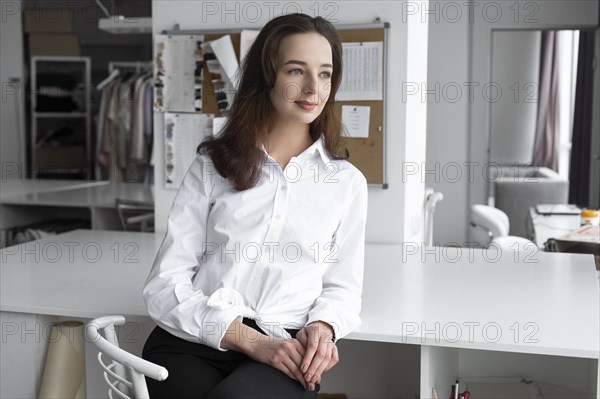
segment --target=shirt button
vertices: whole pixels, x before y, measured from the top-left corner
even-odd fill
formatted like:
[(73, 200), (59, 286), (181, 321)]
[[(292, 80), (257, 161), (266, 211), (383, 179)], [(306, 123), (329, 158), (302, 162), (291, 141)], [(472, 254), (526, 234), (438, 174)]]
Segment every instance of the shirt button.
[(279, 214), (278, 213), (275, 217), (277, 218), (275, 219), (281, 219), (281, 215)]
[(285, 191), (287, 188), (286, 184), (285, 186), (284, 184), (281, 188), (282, 191)]

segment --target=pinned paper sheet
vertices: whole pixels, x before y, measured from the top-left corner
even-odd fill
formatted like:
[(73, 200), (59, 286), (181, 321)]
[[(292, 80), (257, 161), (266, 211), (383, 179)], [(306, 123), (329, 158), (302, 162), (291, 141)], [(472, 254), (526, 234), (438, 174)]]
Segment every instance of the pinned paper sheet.
[(226, 77), (233, 86), (236, 90), (238, 86), (238, 78), (237, 73), (238, 67), (238, 63), (233, 46), (230, 35), (226, 35), (208, 43), (212, 49), (222, 68), (225, 73)]
[(370, 106), (354, 106), (342, 105), (342, 122), (348, 135), (347, 137), (362, 138), (368, 138), (369, 133), (370, 111)]
[(212, 134), (212, 128), (213, 114), (203, 114), (165, 113), (165, 188), (179, 188), (185, 174), (196, 156), (196, 151), (197, 147), (205, 137)]
[(218, 137), (220, 134), (221, 130), (225, 124), (227, 117), (215, 117), (213, 120), (213, 124), (212, 135)]
[(343, 43), (343, 60), (344, 70), (341, 84), (336, 96), (336, 101), (361, 100), (383, 100), (383, 42), (356, 42), (354, 43)]
[(201, 103), (202, 55), (201, 46), (204, 39), (204, 35), (177, 36), (155, 35), (155, 46), (154, 73), (155, 79), (155, 108), (160, 111), (169, 111), (190, 112), (201, 111)]
[(258, 35), (260, 31), (258, 30), (241, 30), (240, 49), (240, 63), (242, 62), (245, 56)]

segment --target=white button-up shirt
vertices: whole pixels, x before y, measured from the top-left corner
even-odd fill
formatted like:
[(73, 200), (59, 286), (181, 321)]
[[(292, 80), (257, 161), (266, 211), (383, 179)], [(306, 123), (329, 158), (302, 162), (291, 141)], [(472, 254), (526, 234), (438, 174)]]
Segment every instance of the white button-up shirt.
[(299, 155), (293, 157), (283, 170), (272, 157), (268, 156), (256, 187), (237, 192), (229, 181), (219, 175), (208, 155), (198, 155), (187, 172), (173, 202), (168, 218), (167, 232), (158, 252), (143, 292), (150, 317), (161, 327), (172, 334), (188, 341), (202, 343), (219, 350), (221, 340), (231, 322), (236, 319), (251, 318), (271, 337), (290, 338), (285, 328), (301, 328), (312, 321), (322, 320), (333, 326), (337, 339), (343, 337), (360, 325), (361, 294), (362, 290), (368, 189), (366, 179), (358, 169), (345, 160), (332, 160), (327, 156), (321, 137)]

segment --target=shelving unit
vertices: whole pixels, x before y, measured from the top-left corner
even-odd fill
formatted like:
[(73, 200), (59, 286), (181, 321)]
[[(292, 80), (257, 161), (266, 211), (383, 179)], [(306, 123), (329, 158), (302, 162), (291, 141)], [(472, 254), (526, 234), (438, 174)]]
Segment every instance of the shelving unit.
[[(90, 57), (33, 56), (31, 60), (30, 164), (30, 173), (32, 178), (52, 178), (89, 179), (93, 178), (92, 145), (92, 105), (91, 62)], [(57, 85), (53, 85), (49, 77), (56, 79)]]

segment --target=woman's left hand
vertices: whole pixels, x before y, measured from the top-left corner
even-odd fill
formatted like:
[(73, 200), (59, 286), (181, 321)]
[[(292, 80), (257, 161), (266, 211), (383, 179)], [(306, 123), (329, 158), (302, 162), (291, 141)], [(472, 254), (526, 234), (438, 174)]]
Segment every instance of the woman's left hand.
[(309, 384), (309, 389), (314, 391), (314, 384), (320, 383), (322, 373), (328, 371), (338, 363), (339, 359), (337, 347), (332, 339), (333, 335), (333, 328), (328, 324), (322, 321), (318, 321), (309, 324), (299, 331), (296, 338), (305, 347), (306, 351), (301, 363), (301, 370), (304, 374), (306, 382)]

